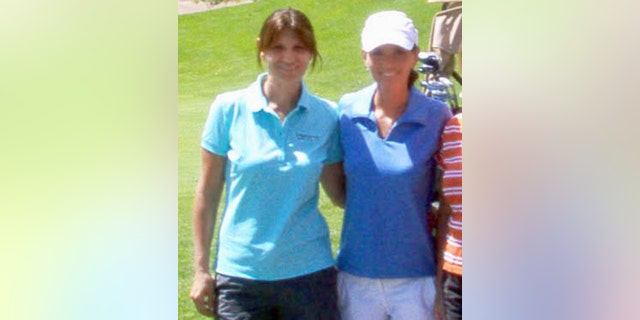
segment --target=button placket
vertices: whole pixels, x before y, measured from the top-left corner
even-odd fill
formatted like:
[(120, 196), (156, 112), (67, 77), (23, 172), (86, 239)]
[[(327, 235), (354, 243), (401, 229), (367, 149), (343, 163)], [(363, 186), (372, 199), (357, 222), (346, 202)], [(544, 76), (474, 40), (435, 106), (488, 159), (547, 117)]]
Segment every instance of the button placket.
[(296, 130), (295, 125), (297, 120), (299, 116), (299, 110), (296, 108), (293, 112), (288, 115), (284, 123), (283, 132), (284, 130), (283, 145), (283, 150), (285, 158), (289, 162), (296, 162), (295, 160), (296, 158), (294, 154), (296, 143), (295, 138), (296, 140)]

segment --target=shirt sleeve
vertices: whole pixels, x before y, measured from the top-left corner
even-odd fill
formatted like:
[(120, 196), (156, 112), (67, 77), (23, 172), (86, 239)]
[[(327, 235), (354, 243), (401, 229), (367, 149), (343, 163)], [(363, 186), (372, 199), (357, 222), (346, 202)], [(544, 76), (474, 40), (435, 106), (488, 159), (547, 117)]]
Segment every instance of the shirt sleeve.
[(340, 138), (339, 128), (338, 107), (333, 101), (325, 100), (327, 101), (332, 110), (333, 122), (333, 127), (331, 131), (330, 136), (328, 140), (328, 144), (327, 157), (325, 161), (326, 164), (331, 164), (343, 161), (343, 152), (341, 143)]
[(226, 155), (230, 148), (229, 137), (229, 122), (224, 112), (229, 109), (229, 104), (224, 102), (222, 98), (218, 96), (211, 105), (201, 138), (201, 147), (208, 151), (221, 156), (226, 156)]
[(335, 131), (333, 130), (329, 139), (329, 144), (326, 162), (327, 164), (331, 164), (343, 161), (343, 152), (340, 140), (339, 127), (336, 123)]
[(441, 138), (441, 143), (439, 153), (435, 156), (439, 166), (444, 170), (448, 169), (449, 158), (454, 157), (461, 157), (462, 134), (461, 129), (461, 115), (452, 117), (446, 122)]
[(461, 116), (456, 116), (449, 120), (449, 121), (445, 127), (442, 137), (442, 142), (440, 150), (439, 159), (440, 165), (443, 170), (443, 186), (456, 187), (461, 188), (462, 184), (462, 122)]

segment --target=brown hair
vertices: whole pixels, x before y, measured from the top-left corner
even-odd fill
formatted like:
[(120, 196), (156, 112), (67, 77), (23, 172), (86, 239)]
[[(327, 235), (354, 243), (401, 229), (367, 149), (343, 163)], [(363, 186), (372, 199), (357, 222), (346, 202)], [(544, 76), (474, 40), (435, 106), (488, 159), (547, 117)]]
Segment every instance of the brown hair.
[(295, 9), (289, 8), (275, 11), (266, 18), (260, 31), (257, 52), (257, 59), (259, 66), (261, 63), (260, 52), (268, 49), (282, 32), (286, 30), (292, 30), (299, 38), (299, 39), (312, 54), (311, 66), (314, 67), (317, 59), (321, 58), (317, 48), (316, 41), (311, 23), (304, 13)]
[[(412, 69), (409, 76), (408, 83), (408, 87), (410, 88), (414, 85), (415, 81), (419, 78), (419, 74), (416, 70), (412, 68)], [(419, 51), (419, 49), (417, 45), (414, 45), (412, 51)]]
[(415, 81), (419, 78), (419, 74), (418, 73), (416, 70), (411, 70), (411, 72), (409, 76), (408, 83), (408, 87), (410, 88), (414, 85)]

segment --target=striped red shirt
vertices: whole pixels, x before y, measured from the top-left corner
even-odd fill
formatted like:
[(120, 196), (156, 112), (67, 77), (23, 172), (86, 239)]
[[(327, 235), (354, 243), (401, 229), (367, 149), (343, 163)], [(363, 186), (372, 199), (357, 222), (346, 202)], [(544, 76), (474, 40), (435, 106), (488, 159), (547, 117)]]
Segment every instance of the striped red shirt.
[(444, 252), (444, 258), (443, 269), (450, 273), (462, 276), (462, 112), (447, 122), (443, 131), (440, 154), (440, 165), (443, 170), (442, 189), (443, 196), (451, 208), (451, 214), (448, 221), (448, 230)]

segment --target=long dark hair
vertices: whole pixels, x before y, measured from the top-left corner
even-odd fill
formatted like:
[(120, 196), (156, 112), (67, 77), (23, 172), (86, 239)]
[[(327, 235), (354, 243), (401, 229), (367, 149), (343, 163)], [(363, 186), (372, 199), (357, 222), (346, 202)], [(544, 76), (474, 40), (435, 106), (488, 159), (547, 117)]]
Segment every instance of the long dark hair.
[(412, 69), (410, 74), (409, 76), (408, 83), (408, 87), (410, 88), (414, 85), (415, 81), (419, 78), (419, 76), (418, 72), (414, 69)]
[[(415, 82), (419, 77), (419, 73), (414, 69), (412, 69), (410, 73), (408, 81), (408, 85), (409, 89), (413, 86)], [(419, 51), (419, 49), (417, 45), (415, 45), (412, 50), (413, 51)]]

